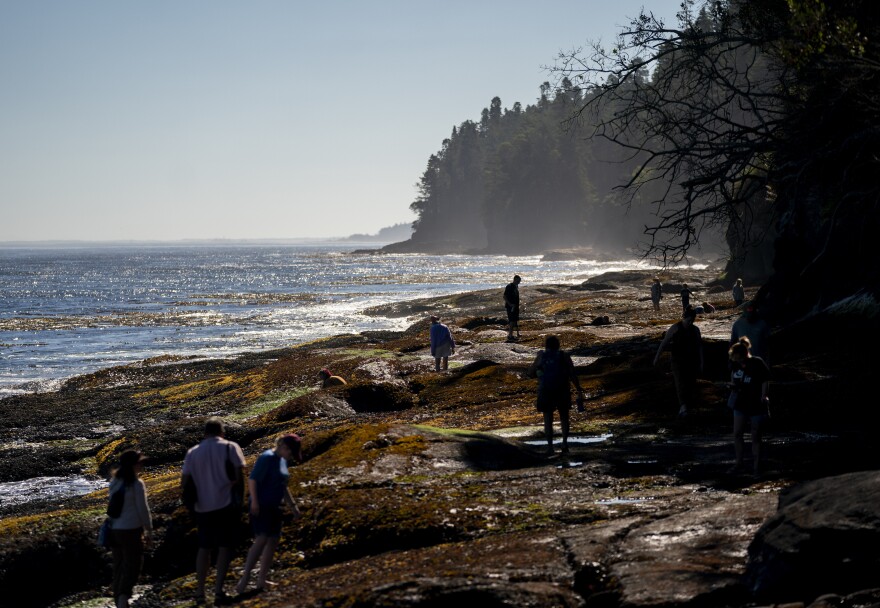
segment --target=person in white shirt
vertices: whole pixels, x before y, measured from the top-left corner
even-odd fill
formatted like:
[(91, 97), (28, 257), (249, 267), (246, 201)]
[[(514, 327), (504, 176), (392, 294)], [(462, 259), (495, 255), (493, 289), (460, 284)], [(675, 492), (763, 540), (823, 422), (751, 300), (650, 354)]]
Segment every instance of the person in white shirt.
[[(120, 466), (115, 471), (109, 487), (111, 505), (108, 509), (111, 525), (111, 549), (113, 560), (113, 581), (112, 588), (116, 608), (127, 608), (142, 567), (145, 544), (144, 539), (146, 533), (146, 544), (152, 543), (152, 520), (145, 485), (139, 477), (145, 458), (141, 453), (135, 450), (126, 450), (120, 457)], [(110, 511), (114, 508), (118, 510), (118, 514)]]
[(232, 556), (232, 550), (236, 542), (236, 532), (239, 526), (241, 505), (237, 505), (233, 499), (233, 487), (242, 483), (246, 463), (242, 450), (237, 443), (224, 439), (225, 428), (221, 420), (212, 417), (205, 424), (205, 439), (188, 451), (183, 464), (181, 483), (184, 488), (190, 476), (194, 482), (197, 493), (195, 508), (197, 523), (199, 548), (196, 561), (196, 572), (197, 580), (195, 600), (197, 604), (205, 602), (205, 583), (213, 549), (217, 549), (217, 555), (214, 604), (227, 603), (230, 599), (223, 587)]

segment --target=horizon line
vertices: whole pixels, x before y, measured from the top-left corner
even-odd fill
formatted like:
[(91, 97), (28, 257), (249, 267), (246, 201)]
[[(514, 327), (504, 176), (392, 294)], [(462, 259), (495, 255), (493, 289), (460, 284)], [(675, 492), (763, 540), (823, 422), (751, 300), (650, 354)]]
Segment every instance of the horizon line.
[(28, 240), (0, 240), (0, 246), (56, 245), (60, 244), (93, 245), (148, 244), (219, 243), (274, 243), (319, 242), (368, 241), (385, 242), (389, 239), (378, 239), (376, 235), (357, 234), (344, 236), (306, 237), (271, 237), (249, 238), (229, 238), (225, 237), (209, 238), (155, 239), (50, 239)]

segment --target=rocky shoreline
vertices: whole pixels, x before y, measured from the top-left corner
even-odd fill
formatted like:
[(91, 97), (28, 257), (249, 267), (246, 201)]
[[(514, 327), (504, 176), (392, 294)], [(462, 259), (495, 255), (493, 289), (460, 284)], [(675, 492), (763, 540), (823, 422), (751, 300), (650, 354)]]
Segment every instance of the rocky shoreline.
[[(789, 602), (818, 606), (880, 605), (880, 568), (880, 550), (874, 549), (880, 515), (872, 412), (862, 408), (871, 365), (852, 344), (853, 334), (870, 346), (877, 330), (873, 321), (846, 314), (818, 313), (774, 332), (773, 426), (769, 435), (769, 469), (762, 480), (725, 473), (734, 459), (724, 393), (727, 335), (739, 312), (710, 270), (671, 272), (662, 277), (669, 290), (684, 282), (719, 310), (698, 320), (706, 341), (707, 369), (699, 384), (701, 406), (687, 419), (678, 421), (668, 364), (650, 365), (661, 336), (680, 310), (676, 298), (666, 296), (661, 313), (654, 313), (648, 297), (650, 272), (608, 273), (579, 285), (523, 286), (522, 341), (507, 344), (499, 289), (391, 305), (368, 312), (414, 318), (409, 330), (336, 336), (291, 348), (214, 360), (161, 358), (74, 378), (56, 392), (11, 397), (0, 401), (0, 483), (65, 473), (104, 476), (123, 449), (138, 447), (152, 458), (145, 476), (156, 521), (156, 545), (147, 558), (138, 606), (192, 606), (194, 523), (178, 501), (179, 466), (187, 448), (198, 441), (206, 417), (222, 415), (251, 462), (279, 431), (302, 434), (307, 462), (292, 471), (292, 488), (305, 517), (286, 524), (270, 592), (240, 600), (241, 606), (437, 606), (470, 599), (492, 606), (745, 606)], [(110, 577), (108, 557), (93, 541), (107, 497), (101, 493), (0, 509), (0, 606), (99, 606)], [(574, 416), (572, 454), (545, 457), (528, 442), (540, 437), (540, 415), (534, 408), (535, 382), (522, 374), (550, 332), (572, 353), (589, 397), (585, 414)], [(436, 374), (427, 349), (428, 313), (441, 314), (460, 343), (448, 373)], [(325, 366), (350, 380), (346, 387), (318, 390), (314, 372)]]

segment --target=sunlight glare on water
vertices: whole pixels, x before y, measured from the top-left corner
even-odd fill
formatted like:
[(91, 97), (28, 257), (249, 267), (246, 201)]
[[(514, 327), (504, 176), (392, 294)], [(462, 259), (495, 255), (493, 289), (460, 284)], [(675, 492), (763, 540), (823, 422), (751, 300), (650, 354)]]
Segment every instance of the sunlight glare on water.
[(203, 246), (115, 246), (68, 248), (0, 248), (0, 397), (38, 390), (52, 390), (64, 378), (162, 355), (222, 357), (249, 350), (278, 348), (336, 334), (376, 330), (402, 330), (415, 319), (363, 315), (367, 307), (474, 290), (499, 289), (499, 294), (514, 273), (522, 275), (525, 285), (554, 283), (573, 284), (607, 271), (652, 268), (639, 261), (599, 262), (587, 260), (544, 262), (537, 256), (486, 256), (354, 253), (351, 246)]

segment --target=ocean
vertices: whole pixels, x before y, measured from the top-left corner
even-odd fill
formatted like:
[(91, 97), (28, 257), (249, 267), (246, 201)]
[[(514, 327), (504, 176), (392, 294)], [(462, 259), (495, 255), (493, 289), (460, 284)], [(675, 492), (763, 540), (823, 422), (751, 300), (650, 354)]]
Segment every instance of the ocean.
[(222, 357), (246, 351), (284, 347), (335, 334), (384, 329), (404, 329), (416, 319), (366, 316), (362, 311), (371, 306), (406, 300), (488, 288), (499, 288), (499, 315), (502, 311), (500, 292), (515, 272), (524, 277), (524, 285), (579, 282), (607, 271), (650, 267), (637, 260), (542, 262), (539, 255), (528, 257), (353, 253), (358, 244), (325, 244), (301, 246), (154, 246), (0, 247), (0, 398), (15, 394), (55, 389), (72, 376), (163, 355)]

